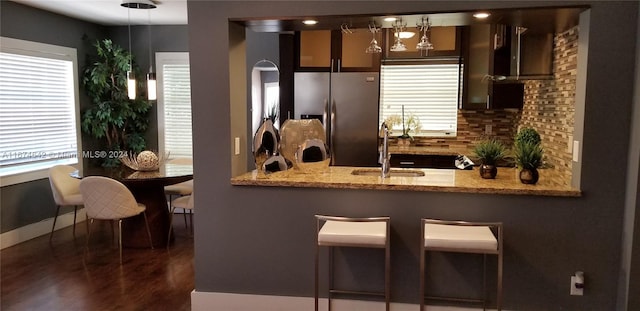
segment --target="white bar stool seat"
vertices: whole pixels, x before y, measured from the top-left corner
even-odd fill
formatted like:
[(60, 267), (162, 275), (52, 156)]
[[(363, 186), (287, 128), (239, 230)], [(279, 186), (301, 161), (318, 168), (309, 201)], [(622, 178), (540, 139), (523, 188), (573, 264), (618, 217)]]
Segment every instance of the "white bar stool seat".
[[(329, 280), (328, 309), (331, 310), (331, 294), (354, 294), (384, 296), (385, 298), (386, 310), (389, 311), (390, 299), (390, 217), (355, 218), (315, 215), (317, 223), (316, 230), (317, 236), (315, 263), (315, 310), (318, 311), (319, 307), (319, 247), (324, 246), (329, 247)], [(341, 290), (333, 288), (333, 267), (332, 263), (333, 259), (331, 248), (336, 246), (343, 247), (354, 247), (377, 248), (385, 249), (385, 284), (384, 292), (369, 292), (349, 290)]]
[[(425, 296), (425, 255), (426, 251), (470, 253), (483, 254), (485, 263), (487, 254), (498, 255), (497, 270), (497, 293), (496, 306), (497, 310), (501, 310), (502, 298), (502, 272), (503, 246), (503, 234), (502, 223), (498, 222), (477, 222), (447, 221), (431, 219), (422, 219), (421, 236), (420, 286), (421, 294), (420, 311), (424, 310), (424, 303), (425, 299), (431, 299), (474, 302), (482, 302), (485, 310), (486, 298), (480, 299), (469, 299), (453, 297), (433, 297)], [(486, 282), (486, 264), (483, 270), (483, 287)]]

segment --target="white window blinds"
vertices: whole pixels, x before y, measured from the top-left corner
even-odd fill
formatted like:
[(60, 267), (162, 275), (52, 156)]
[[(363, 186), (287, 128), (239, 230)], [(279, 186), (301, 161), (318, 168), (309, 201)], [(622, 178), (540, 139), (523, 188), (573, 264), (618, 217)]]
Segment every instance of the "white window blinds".
[(183, 157), (192, 158), (192, 130), (190, 86), (190, 73), (187, 53), (157, 53), (157, 64), (158, 64), (160, 95), (158, 102), (160, 106), (159, 126), (160, 130), (159, 141), (161, 152), (166, 153), (170, 153), (170, 158)]
[[(402, 110), (404, 105), (404, 117), (406, 121), (411, 113), (420, 120), (420, 131), (416, 133), (409, 133), (413, 136), (455, 136), (457, 128), (457, 110), (460, 90), (459, 81), (461, 69), (459, 64), (439, 64), (386, 64), (381, 66), (380, 113), (380, 124), (389, 117), (402, 119)], [(393, 135), (402, 134), (402, 123), (393, 125)]]
[(32, 42), (25, 46), (21, 40), (2, 38), (3, 45), (0, 54), (0, 176), (6, 176), (48, 168), (56, 164), (73, 164), (78, 162), (78, 140), (76, 122), (76, 86), (74, 73), (75, 49), (56, 47), (68, 50), (69, 54), (47, 51), (48, 45), (39, 45)]

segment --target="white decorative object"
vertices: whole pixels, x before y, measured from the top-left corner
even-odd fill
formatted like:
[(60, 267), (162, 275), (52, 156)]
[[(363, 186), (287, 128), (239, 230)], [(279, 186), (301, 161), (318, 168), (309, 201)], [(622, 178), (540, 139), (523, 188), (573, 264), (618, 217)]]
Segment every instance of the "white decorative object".
[(135, 170), (142, 171), (151, 171), (158, 170), (160, 166), (168, 156), (160, 156), (160, 157), (153, 152), (148, 150), (146, 150), (139, 153), (138, 155), (124, 156), (120, 158), (120, 161), (128, 167)]

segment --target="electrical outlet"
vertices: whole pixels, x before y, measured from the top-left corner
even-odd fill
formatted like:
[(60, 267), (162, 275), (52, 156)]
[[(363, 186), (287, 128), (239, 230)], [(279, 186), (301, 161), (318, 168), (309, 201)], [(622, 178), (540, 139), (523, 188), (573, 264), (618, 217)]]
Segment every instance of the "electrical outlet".
[(577, 288), (575, 284), (576, 284), (577, 278), (576, 276), (571, 276), (570, 291), (570, 295), (575, 295), (582, 296), (583, 294), (584, 289), (582, 288)]
[(491, 124), (487, 124), (486, 126), (485, 124), (485, 134), (487, 135), (491, 135), (492, 133), (492, 126)]

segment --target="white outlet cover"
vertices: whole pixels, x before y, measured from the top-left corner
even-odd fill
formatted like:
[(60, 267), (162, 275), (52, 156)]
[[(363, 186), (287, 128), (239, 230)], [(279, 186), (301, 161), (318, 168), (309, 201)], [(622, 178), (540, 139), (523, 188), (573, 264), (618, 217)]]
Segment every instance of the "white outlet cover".
[(579, 151), (580, 153), (579, 145), (579, 141), (573, 141), (573, 147), (572, 160), (575, 162), (579, 162)]
[(576, 278), (575, 276), (571, 276), (570, 291), (570, 295), (575, 295), (582, 296), (584, 291), (584, 288), (578, 288), (575, 286)]

